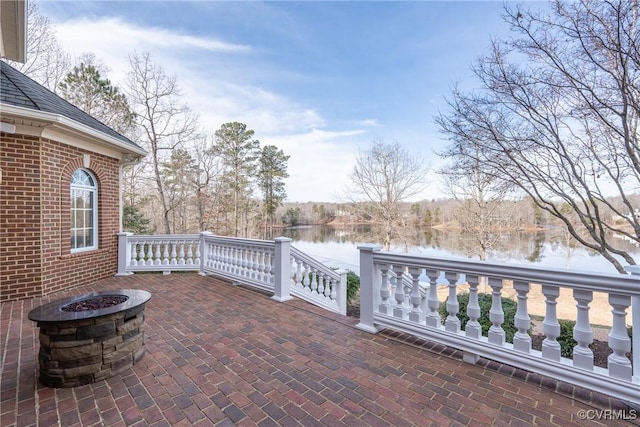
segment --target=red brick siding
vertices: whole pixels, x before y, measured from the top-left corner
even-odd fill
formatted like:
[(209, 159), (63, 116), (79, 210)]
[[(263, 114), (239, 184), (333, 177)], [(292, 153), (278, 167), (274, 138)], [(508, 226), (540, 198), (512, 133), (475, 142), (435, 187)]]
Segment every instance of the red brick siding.
[(14, 300), (38, 296), (42, 295), (41, 239), (41, 222), (39, 148), (39, 142), (37, 138), (23, 137), (0, 133), (0, 168), (2, 172), (2, 179), (0, 183), (0, 301)]
[[(17, 215), (10, 216), (6, 221), (1, 222), (3, 228), (16, 230), (12, 243), (13, 250), (3, 250), (0, 259), (2, 266), (2, 300), (12, 300), (37, 295), (44, 295), (91, 282), (114, 275), (117, 270), (117, 234), (119, 230), (119, 183), (118, 160), (46, 139), (10, 138), (20, 143), (13, 145), (15, 150), (29, 142), (37, 148), (38, 156), (33, 161), (36, 165), (27, 165), (15, 171), (11, 181), (5, 181), (4, 149), (5, 139), (3, 134), (3, 179), (2, 183), (3, 193), (0, 215), (4, 218), (5, 209), (22, 212), (26, 196), (20, 195), (21, 204), (15, 207), (10, 199), (5, 205), (5, 192), (16, 198), (21, 191), (13, 188), (30, 188), (34, 182), (20, 185), (20, 177), (37, 181), (33, 187), (40, 198), (36, 200), (37, 211), (28, 224), (32, 228), (37, 228), (37, 232), (29, 232), (25, 227), (24, 220), (16, 221)], [(83, 154), (90, 154), (91, 162), (88, 168), (98, 180), (98, 250), (70, 254), (70, 177), (77, 168), (84, 168)], [(24, 248), (28, 243), (39, 248), (39, 255), (33, 255), (37, 259), (38, 276), (25, 281), (24, 273), (14, 261), (13, 266), (16, 272), (5, 278), (5, 257), (10, 263), (14, 252), (24, 259)], [(7, 165), (10, 171), (17, 167)]]

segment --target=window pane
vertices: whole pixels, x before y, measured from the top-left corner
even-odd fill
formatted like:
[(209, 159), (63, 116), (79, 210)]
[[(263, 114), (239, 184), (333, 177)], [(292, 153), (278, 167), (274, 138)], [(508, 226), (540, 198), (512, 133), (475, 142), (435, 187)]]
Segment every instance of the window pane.
[(94, 245), (93, 240), (93, 232), (91, 228), (86, 228), (85, 231), (84, 235), (85, 239), (85, 247), (90, 247)]
[(86, 171), (79, 169), (72, 174), (70, 193), (70, 225), (71, 249), (95, 248), (97, 244), (96, 227), (95, 219), (97, 204), (97, 190), (93, 177)]
[(90, 210), (86, 210), (84, 211), (83, 212), (83, 220), (82, 227), (85, 228), (91, 228), (92, 224), (91, 225), (92, 217), (92, 211)]

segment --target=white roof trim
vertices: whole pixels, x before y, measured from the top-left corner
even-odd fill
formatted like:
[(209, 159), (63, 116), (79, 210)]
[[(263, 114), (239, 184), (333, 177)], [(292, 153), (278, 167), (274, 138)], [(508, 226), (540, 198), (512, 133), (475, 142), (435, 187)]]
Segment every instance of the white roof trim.
[(123, 153), (141, 156), (146, 156), (147, 152), (142, 148), (134, 146), (114, 137), (71, 119), (63, 115), (4, 104), (0, 103), (0, 116), (13, 116), (24, 119), (36, 120), (49, 123), (53, 125), (75, 133), (80, 133), (103, 142)]
[(8, 59), (23, 63), (26, 61), (27, 6), (26, 0), (2, 0), (0, 3), (0, 55)]

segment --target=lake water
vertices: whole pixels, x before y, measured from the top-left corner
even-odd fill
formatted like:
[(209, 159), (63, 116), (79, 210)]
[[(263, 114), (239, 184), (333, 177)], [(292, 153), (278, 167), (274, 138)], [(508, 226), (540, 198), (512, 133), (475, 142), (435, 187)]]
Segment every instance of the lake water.
[[(569, 237), (567, 232), (561, 229), (552, 229), (541, 232), (527, 233), (503, 233), (492, 238), (492, 249), (486, 252), (486, 259), (490, 261), (499, 261), (515, 265), (520, 264), (543, 266), (555, 268), (606, 273), (617, 273), (615, 269), (608, 261), (598, 254), (583, 248)], [(359, 256), (358, 245), (380, 242), (375, 228), (369, 225), (345, 226), (317, 226), (299, 226), (276, 231), (275, 235), (282, 235), (293, 239), (293, 246), (314, 257), (333, 266), (349, 269), (358, 272)], [(473, 239), (456, 231), (426, 230), (408, 230), (393, 240), (391, 251), (433, 257), (451, 257), (461, 259), (479, 259), (478, 246)], [(616, 244), (633, 255), (636, 260), (640, 261), (640, 247), (621, 239), (615, 239)]]

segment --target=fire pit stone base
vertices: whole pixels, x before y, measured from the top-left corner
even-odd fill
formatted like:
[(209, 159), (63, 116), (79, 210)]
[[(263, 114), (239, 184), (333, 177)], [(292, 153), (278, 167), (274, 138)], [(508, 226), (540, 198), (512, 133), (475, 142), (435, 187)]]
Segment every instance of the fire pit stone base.
[[(151, 296), (146, 291), (148, 296), (144, 302), (138, 305), (123, 303), (120, 312), (117, 306), (110, 307), (111, 314), (99, 315), (101, 310), (65, 315), (58, 321), (46, 321), (38, 320), (40, 345), (39, 357), (40, 381), (43, 385), (56, 388), (69, 387), (92, 383), (105, 379), (129, 369), (144, 356), (145, 301)], [(57, 307), (61, 307), (69, 301), (57, 302)], [(77, 319), (63, 319), (74, 315)], [(30, 314), (32, 320), (39, 316)], [(125, 290), (124, 292), (144, 292)]]

